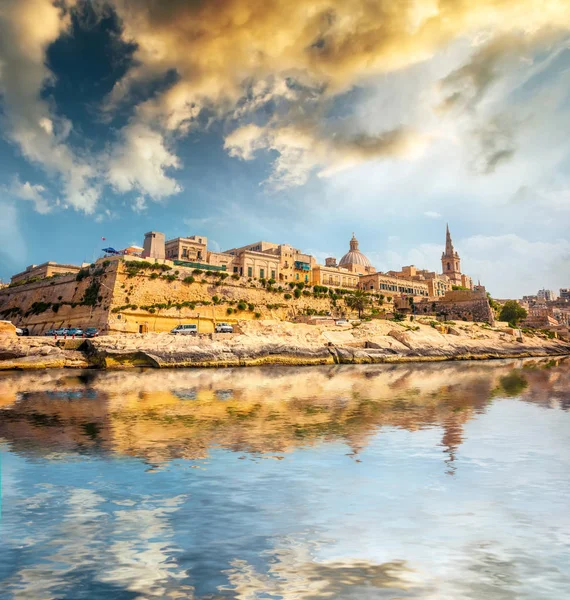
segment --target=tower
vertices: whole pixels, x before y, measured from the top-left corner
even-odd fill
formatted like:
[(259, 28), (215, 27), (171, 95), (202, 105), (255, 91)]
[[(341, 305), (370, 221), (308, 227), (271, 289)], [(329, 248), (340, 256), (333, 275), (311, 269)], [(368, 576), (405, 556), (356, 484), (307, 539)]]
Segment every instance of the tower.
[(146, 258), (165, 259), (165, 237), (163, 233), (152, 231), (145, 234), (142, 257)]
[(444, 253), (442, 255), (442, 273), (448, 277), (453, 285), (462, 285), (462, 280), (460, 262), (460, 258), (458, 254), (454, 249), (448, 225), (446, 226), (446, 244)]

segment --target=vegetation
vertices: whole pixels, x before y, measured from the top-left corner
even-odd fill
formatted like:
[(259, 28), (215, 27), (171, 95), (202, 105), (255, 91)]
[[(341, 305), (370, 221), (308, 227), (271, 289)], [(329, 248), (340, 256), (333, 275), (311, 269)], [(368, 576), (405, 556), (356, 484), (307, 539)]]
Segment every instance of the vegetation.
[(84, 293), (82, 300), (82, 304), (90, 306), (95, 306), (97, 303), (100, 289), (101, 285), (99, 281), (93, 280), (91, 284), (87, 288)]
[(183, 283), (187, 284), (191, 284), (195, 282), (195, 278), (192, 276), (188, 276), (183, 279)]
[(527, 311), (515, 300), (507, 300), (503, 306), (500, 313), (499, 319), (502, 321), (506, 321), (514, 325), (523, 320), (527, 317)]
[(357, 310), (359, 318), (361, 317), (364, 310), (369, 303), (369, 299), (365, 292), (361, 290), (357, 290), (351, 295), (346, 297), (345, 300), (346, 305), (353, 310)]

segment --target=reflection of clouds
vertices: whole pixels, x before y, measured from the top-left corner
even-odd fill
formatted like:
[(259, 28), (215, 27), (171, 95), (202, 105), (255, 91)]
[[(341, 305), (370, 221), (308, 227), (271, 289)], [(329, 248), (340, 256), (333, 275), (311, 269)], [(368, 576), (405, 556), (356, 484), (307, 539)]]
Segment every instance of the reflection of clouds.
[(264, 597), (274, 597), (286, 599), (307, 600), (322, 598), (336, 598), (346, 600), (373, 600), (401, 598), (424, 598), (427, 590), (421, 585), (414, 581), (414, 573), (401, 560), (378, 564), (357, 560), (317, 562), (314, 557), (315, 543), (290, 538), (282, 540), (280, 548), (263, 552), (270, 568), (262, 571), (244, 560), (235, 559), (227, 573), (229, 585), (220, 586), (220, 590), (232, 590), (237, 600), (253, 600)]
[[(88, 580), (95, 590), (97, 581), (140, 594), (142, 598), (193, 598), (192, 588), (180, 582), (188, 576), (180, 567), (174, 556), (176, 549), (171, 540), (174, 534), (168, 522), (168, 515), (177, 510), (186, 497), (182, 496), (161, 500), (155, 508), (109, 510), (104, 497), (92, 490), (75, 488), (65, 489), (52, 487), (27, 499), (24, 505), (24, 518), (42, 518), (42, 525), (29, 532), (29, 522), (23, 522), (23, 529), (28, 531), (28, 535), (18, 540), (8, 540), (20, 546), (34, 558), (33, 565), (20, 567), (5, 583), (5, 589), (10, 591), (14, 599), (50, 600), (67, 595), (66, 590), (82, 585), (82, 580)], [(65, 504), (61, 503), (61, 495), (67, 491)], [(51, 511), (50, 519), (46, 521), (42, 516)]]

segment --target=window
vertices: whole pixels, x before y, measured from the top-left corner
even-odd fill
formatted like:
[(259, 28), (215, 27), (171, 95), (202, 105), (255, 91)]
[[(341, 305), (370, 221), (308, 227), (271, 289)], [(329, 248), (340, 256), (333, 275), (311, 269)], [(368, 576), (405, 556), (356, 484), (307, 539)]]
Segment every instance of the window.
[(305, 283), (308, 283), (309, 282), (309, 278), (308, 275), (305, 275)]
[(261, 267), (259, 271), (260, 275), (259, 275), (262, 280), (265, 276), (265, 270), (262, 268)]
[(450, 264), (448, 261), (447, 265), (447, 269), (448, 271), (451, 270)]
[(275, 280), (276, 276), (276, 272), (277, 271), (273, 270), (271, 272), (271, 278)]
[(233, 267), (233, 272), (236, 273), (238, 273), (238, 267), (236, 266)]
[(295, 276), (296, 280), (299, 280), (299, 275), (297, 272)]
[(252, 267), (248, 267), (247, 269), (248, 277), (252, 277), (253, 275), (253, 269)]

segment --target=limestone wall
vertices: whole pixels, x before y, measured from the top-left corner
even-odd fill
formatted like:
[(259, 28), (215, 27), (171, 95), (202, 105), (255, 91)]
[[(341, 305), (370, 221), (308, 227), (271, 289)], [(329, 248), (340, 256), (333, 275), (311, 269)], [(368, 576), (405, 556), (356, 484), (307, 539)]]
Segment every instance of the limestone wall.
[[(39, 335), (51, 328), (66, 327), (96, 327), (104, 329), (107, 323), (107, 314), (111, 305), (115, 276), (115, 269), (109, 268), (96, 277), (87, 277), (81, 281), (76, 281), (76, 275), (62, 276), (0, 290), (0, 318), (12, 321), (15, 325), (29, 327), (31, 335)], [(92, 283), (95, 278), (100, 284), (97, 302), (94, 306), (82, 304), (86, 290)]]
[[(329, 311), (333, 308), (330, 299), (303, 295), (299, 298), (284, 299), (285, 293), (294, 294), (287, 286), (282, 292), (269, 292), (258, 282), (244, 278), (237, 280), (228, 277), (222, 282), (217, 276), (194, 275), (195, 283), (184, 283), (183, 279), (192, 275), (192, 269), (177, 267), (157, 277), (150, 271), (142, 271), (134, 277), (129, 277), (124, 266), (119, 263), (114, 296), (108, 319), (108, 326), (111, 331), (136, 332), (147, 331), (169, 331), (179, 323), (194, 323), (199, 325), (200, 332), (208, 333), (213, 331), (216, 322), (236, 323), (240, 320), (246, 320), (259, 318), (284, 320), (293, 318), (308, 308), (318, 311)], [(244, 311), (237, 308), (240, 301), (248, 305)], [(195, 307), (175, 306), (184, 303), (195, 303)], [(163, 276), (176, 276), (175, 280), (170, 281)], [(172, 307), (157, 307), (161, 304)], [(233, 312), (228, 314), (228, 308)]]
[[(73, 275), (47, 279), (37, 282), (0, 290), (0, 319), (7, 319), (20, 326), (29, 327), (31, 335), (41, 335), (50, 328), (67, 327), (96, 327), (113, 332), (169, 331), (179, 323), (199, 323), (200, 331), (207, 333), (214, 330), (215, 323), (220, 321), (232, 323), (246, 319), (291, 319), (309, 309), (326, 312), (335, 310), (329, 297), (315, 298), (312, 293), (296, 298), (287, 286), (282, 292), (268, 292), (259, 282), (245, 278), (235, 280), (229, 277), (222, 282), (217, 276), (195, 275), (195, 283), (184, 283), (183, 279), (192, 275), (192, 269), (176, 267), (164, 272), (146, 269), (130, 277), (128, 272), (129, 264), (137, 261), (116, 260), (100, 261), (91, 269), (91, 274), (80, 281)], [(99, 285), (96, 305), (83, 305), (85, 292), (94, 282)], [(339, 311), (345, 310), (343, 301), (338, 300)], [(246, 308), (238, 309), (239, 301), (245, 302)], [(284, 299), (287, 292), (292, 298)]]
[[(471, 300), (459, 301), (451, 302), (448, 297), (445, 301), (426, 301), (415, 303), (416, 314), (419, 316), (426, 315), (442, 315), (448, 320), (463, 320), (481, 322), (494, 323), (494, 315), (492, 310), (486, 297), (478, 297), (473, 299), (473, 294), (471, 293)], [(454, 293), (470, 293), (468, 292), (459, 291)]]

